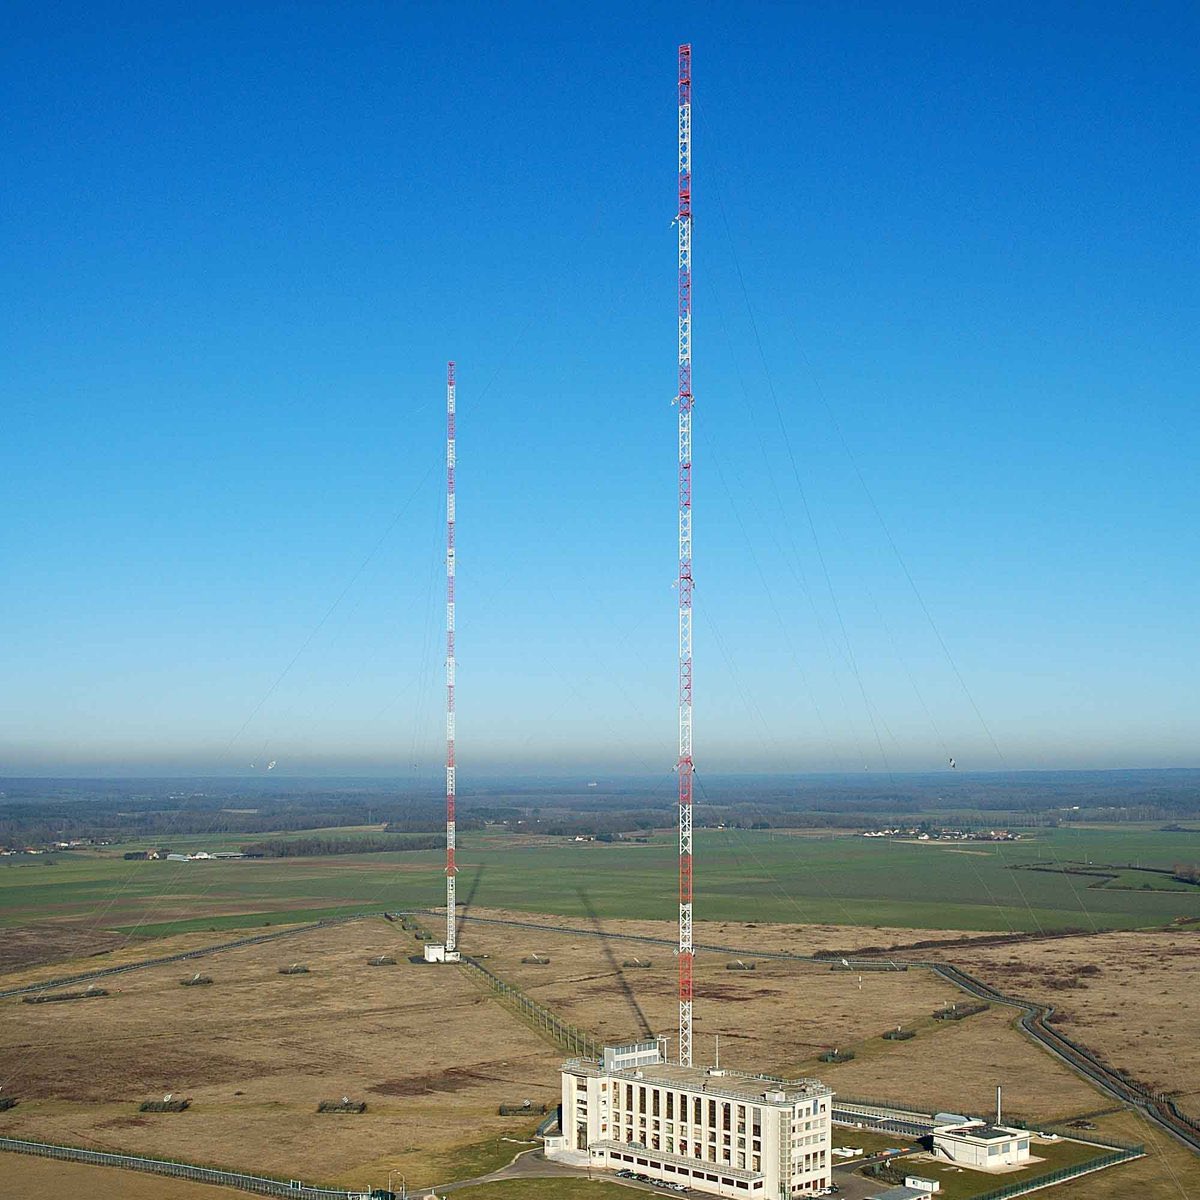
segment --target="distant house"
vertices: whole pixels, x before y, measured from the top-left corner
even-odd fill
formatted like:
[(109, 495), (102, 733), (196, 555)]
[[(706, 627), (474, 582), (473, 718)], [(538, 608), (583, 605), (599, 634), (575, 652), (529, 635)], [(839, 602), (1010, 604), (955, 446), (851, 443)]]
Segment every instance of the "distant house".
[(168, 853), (166, 856), (167, 861), (185, 862), (189, 861), (189, 856), (177, 853)]

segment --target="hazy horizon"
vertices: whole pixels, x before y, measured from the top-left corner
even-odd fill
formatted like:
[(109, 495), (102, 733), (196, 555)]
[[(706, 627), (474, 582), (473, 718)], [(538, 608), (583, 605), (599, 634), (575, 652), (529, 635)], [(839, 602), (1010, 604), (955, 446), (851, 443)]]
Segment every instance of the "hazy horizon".
[[(375, 769), (347, 770), (344, 765), (331, 765), (303, 773), (272, 771), (206, 770), (144, 765), (141, 769), (95, 763), (72, 770), (33, 767), (23, 772), (0, 764), (0, 793), (5, 782), (35, 780), (130, 782), (143, 781), (173, 782), (200, 781), (284, 788), (297, 784), (337, 782), (349, 785), (359, 781), (438, 796), (445, 790), (441, 767), (422, 776), (382, 765)], [(703, 773), (703, 778), (717, 787), (741, 783), (832, 783), (867, 786), (886, 786), (890, 781), (937, 782), (951, 788), (963, 782), (1037, 777), (1096, 776), (1200, 775), (1200, 767), (1187, 765), (1167, 766), (1133, 765), (1129, 766), (1005, 767), (978, 770), (898, 769), (889, 773), (828, 770), (711, 770)], [(469, 794), (473, 788), (535, 786), (620, 787), (653, 787), (674, 779), (671, 768), (656, 774), (633, 770), (507, 770), (492, 767), (463, 777), (462, 794)]]

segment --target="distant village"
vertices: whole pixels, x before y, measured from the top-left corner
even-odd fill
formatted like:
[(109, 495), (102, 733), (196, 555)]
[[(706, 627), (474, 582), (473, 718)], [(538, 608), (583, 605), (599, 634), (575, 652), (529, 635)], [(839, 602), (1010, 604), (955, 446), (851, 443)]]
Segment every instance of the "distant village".
[(111, 841), (104, 839), (81, 838), (67, 841), (53, 841), (35, 845), (12, 845), (0, 846), (0, 857), (8, 857), (20, 855), (42, 855), (72, 850), (110, 845)]
[(219, 851), (215, 852), (199, 851), (188, 853), (172, 852), (167, 848), (126, 852), (123, 856), (125, 860), (136, 861), (160, 860), (185, 862), (200, 861), (221, 861), (254, 857), (264, 857), (263, 853), (248, 853), (241, 851)]
[(1010, 842), (1020, 840), (1022, 835), (1006, 830), (973, 831), (947, 828), (932, 831), (925, 827), (887, 828), (862, 832), (861, 836), (869, 838), (896, 838), (929, 842)]
[[(168, 847), (125, 852), (123, 858), (130, 861), (162, 860), (167, 861), (215, 861), (265, 856), (260, 852), (228, 851), (180, 853), (172, 852)], [(14, 846), (0, 846), (0, 857), (29, 856), (38, 856), (76, 850), (104, 847), (114, 844), (108, 839), (79, 838), (67, 841), (63, 840), (36, 845)]]

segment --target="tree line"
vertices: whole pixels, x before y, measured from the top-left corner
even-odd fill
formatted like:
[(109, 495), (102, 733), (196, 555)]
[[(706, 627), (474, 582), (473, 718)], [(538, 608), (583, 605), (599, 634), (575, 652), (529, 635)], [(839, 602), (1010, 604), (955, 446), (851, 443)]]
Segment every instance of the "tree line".
[(374, 837), (308, 837), (296, 839), (271, 839), (244, 845), (241, 851), (248, 855), (276, 858), (320, 856), (443, 849), (447, 843), (444, 835), (429, 835), (421, 837), (378, 836)]

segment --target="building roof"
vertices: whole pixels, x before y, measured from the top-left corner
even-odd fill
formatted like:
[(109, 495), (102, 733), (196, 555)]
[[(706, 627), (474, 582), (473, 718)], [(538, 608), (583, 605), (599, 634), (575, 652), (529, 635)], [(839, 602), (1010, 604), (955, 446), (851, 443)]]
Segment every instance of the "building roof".
[(819, 1080), (806, 1078), (787, 1080), (769, 1076), (722, 1070), (714, 1074), (707, 1068), (661, 1063), (639, 1067), (606, 1071), (600, 1062), (592, 1059), (571, 1059), (563, 1064), (563, 1070), (571, 1073), (606, 1077), (630, 1083), (656, 1084), (662, 1086), (762, 1104), (789, 1105), (797, 1101), (831, 1096), (833, 1090)]
[(937, 1127), (934, 1132), (936, 1136), (946, 1136), (988, 1142), (1011, 1140), (1016, 1137), (1029, 1137), (1029, 1131), (983, 1123)]
[(931, 1194), (926, 1191), (904, 1186), (895, 1186), (882, 1192), (872, 1195), (868, 1200), (929, 1200)]

